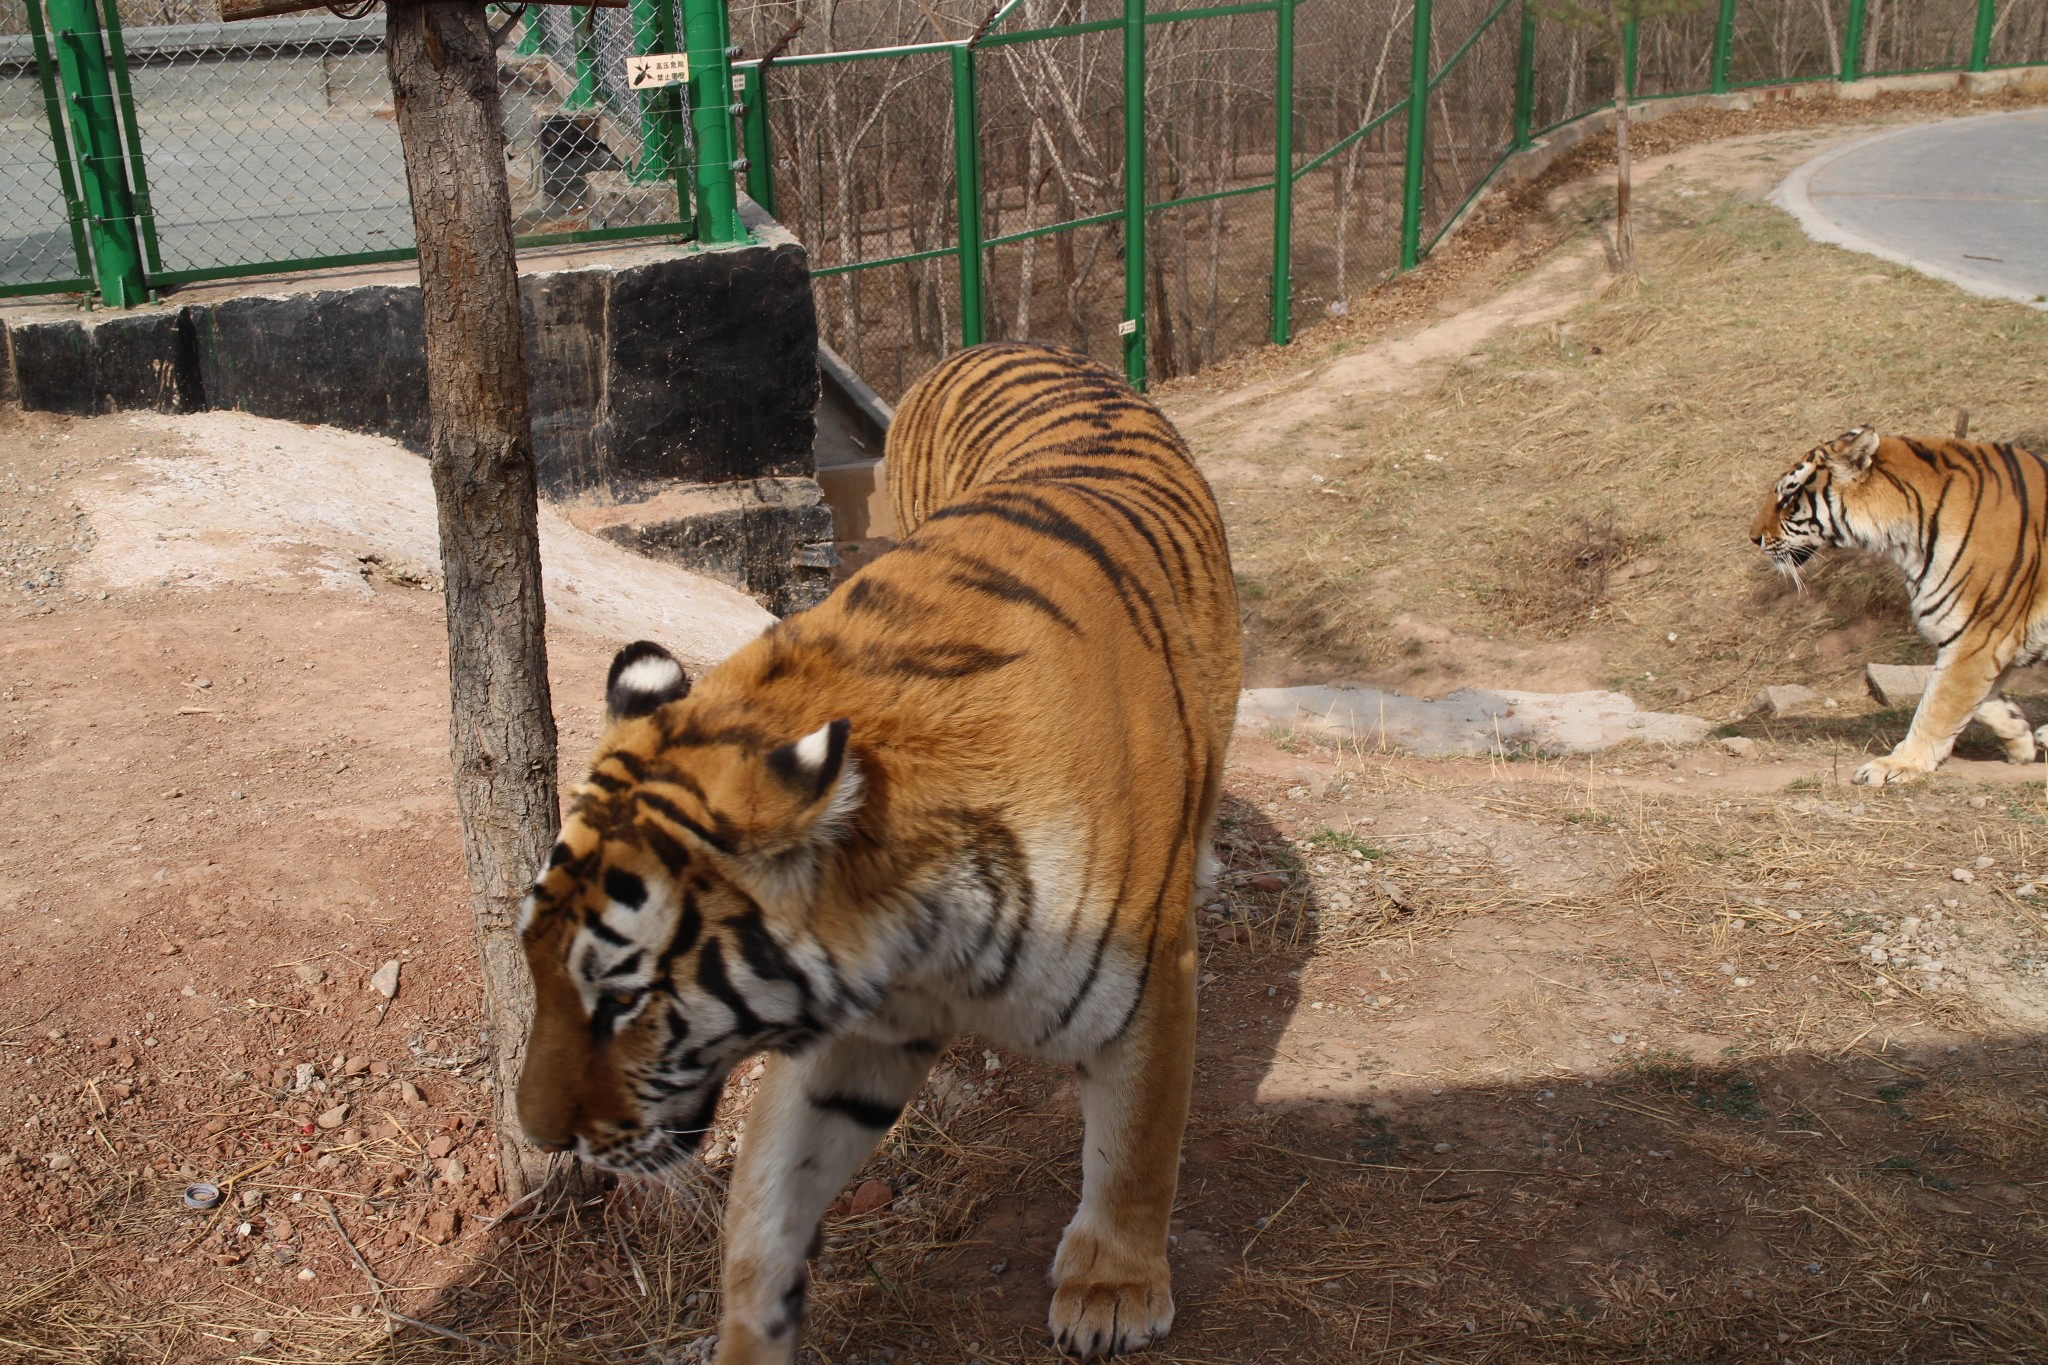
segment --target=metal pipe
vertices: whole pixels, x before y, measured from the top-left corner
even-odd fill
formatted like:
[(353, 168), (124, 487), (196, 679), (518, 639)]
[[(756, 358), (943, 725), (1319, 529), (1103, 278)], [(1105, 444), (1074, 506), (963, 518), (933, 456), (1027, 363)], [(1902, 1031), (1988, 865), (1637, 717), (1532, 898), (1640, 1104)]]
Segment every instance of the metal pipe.
[(1427, 147), (1426, 136), (1427, 99), (1430, 87), (1431, 0), (1415, 0), (1412, 21), (1411, 46), (1411, 83), (1409, 88), (1400, 267), (1404, 270), (1411, 269), (1418, 263), (1423, 199), (1423, 180)]
[(1853, 82), (1861, 77), (1866, 14), (1866, 0), (1849, 0), (1842, 51), (1842, 63), (1839, 78), (1842, 82)]
[(89, 215), (73, 174), (70, 151), (66, 141), (62, 105), (54, 75), (56, 68), (43, 21), (41, 0), (26, 0), (26, 10), (57, 170), (79, 277), (91, 277), (92, 261), (86, 226)]
[(1636, 92), (1637, 83), (1639, 24), (1635, 19), (1628, 19), (1623, 26), (1624, 88), (1628, 96), (1633, 98)]
[(91, 0), (49, 0), (49, 16), (60, 79), (64, 87), (71, 131), (83, 183), (95, 273), (101, 298), (113, 307), (133, 307), (146, 301), (147, 289), (105, 47)]
[(1990, 46), (1995, 20), (1996, 0), (1978, 0), (1978, 10), (1972, 46), (1969, 69), (1974, 72), (1982, 72), (1988, 68)]
[(1142, 391), (1146, 385), (1145, 270), (1146, 240), (1145, 220), (1147, 187), (1145, 135), (1146, 38), (1145, 0), (1124, 0), (1123, 23), (1124, 92), (1123, 106), (1124, 164), (1124, 237), (1125, 297), (1124, 318), (1120, 324), (1125, 372), (1132, 385)]
[(689, 64), (688, 88), (691, 123), (695, 141), (694, 180), (698, 240), (708, 244), (744, 241), (747, 233), (740, 221), (735, 179), (730, 56), (727, 46), (724, 0), (682, 0), (685, 45)]
[(768, 96), (765, 70), (757, 62), (742, 71), (744, 113), (742, 121), (743, 140), (747, 164), (746, 183), (748, 195), (772, 217), (777, 215), (767, 100)]
[(1535, 82), (1536, 14), (1526, 0), (1522, 8), (1515, 86), (1511, 148), (1519, 150), (1531, 146)]
[(1273, 255), (1271, 305), (1271, 340), (1282, 346), (1291, 341), (1291, 234), (1293, 207), (1295, 8), (1297, 0), (1280, 0), (1276, 16), (1276, 79)]
[(958, 265), (961, 312), (961, 335), (963, 347), (980, 344), (985, 338), (985, 307), (983, 291), (984, 250), (979, 161), (978, 114), (974, 48), (962, 45), (951, 50), (952, 103), (958, 226)]
[(1716, 26), (1712, 60), (1710, 90), (1714, 94), (1725, 93), (1729, 87), (1728, 75), (1737, 0), (1721, 0)]

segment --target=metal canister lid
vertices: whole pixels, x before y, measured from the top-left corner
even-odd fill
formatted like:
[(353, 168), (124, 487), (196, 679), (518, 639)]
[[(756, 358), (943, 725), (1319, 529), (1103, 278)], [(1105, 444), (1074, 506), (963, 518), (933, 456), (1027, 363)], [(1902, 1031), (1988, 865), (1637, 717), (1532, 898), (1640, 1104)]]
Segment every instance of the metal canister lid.
[(186, 1185), (183, 1192), (183, 1202), (185, 1207), (192, 1210), (203, 1211), (211, 1210), (221, 1205), (223, 1194), (220, 1188), (210, 1183), (198, 1182)]

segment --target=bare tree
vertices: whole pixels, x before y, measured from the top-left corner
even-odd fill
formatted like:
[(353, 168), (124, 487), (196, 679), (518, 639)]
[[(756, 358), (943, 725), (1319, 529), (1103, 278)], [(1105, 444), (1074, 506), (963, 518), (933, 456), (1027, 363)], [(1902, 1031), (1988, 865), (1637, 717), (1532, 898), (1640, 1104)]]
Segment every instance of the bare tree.
[(494, 1061), (493, 1106), (501, 1181), (513, 1198), (546, 1178), (549, 1160), (522, 1141), (511, 1105), (532, 1006), (515, 920), (518, 906), (557, 829), (556, 738), (547, 674), (535, 469), (494, 44), (481, 0), (390, 0), (387, 19), (388, 63), (418, 242), (430, 420), (429, 459), (438, 512), (449, 648), (451, 756)]

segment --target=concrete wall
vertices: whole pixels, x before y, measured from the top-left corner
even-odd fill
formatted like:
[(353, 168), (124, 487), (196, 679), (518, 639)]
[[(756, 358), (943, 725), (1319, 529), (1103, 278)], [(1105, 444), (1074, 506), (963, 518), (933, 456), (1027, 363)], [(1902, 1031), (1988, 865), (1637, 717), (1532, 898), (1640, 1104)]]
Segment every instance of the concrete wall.
[[(537, 462), (543, 493), (581, 508), (607, 508), (607, 533), (647, 553), (726, 578), (782, 613), (812, 604), (830, 586), (831, 528), (811, 478), (818, 384), (816, 327), (805, 252), (779, 225), (757, 218), (754, 245), (710, 250), (641, 247), (555, 269), (527, 267), (520, 280)], [(86, 415), (129, 409), (226, 409), (383, 435), (424, 453), (428, 438), (421, 304), (416, 282), (330, 288), (264, 286), (216, 300), (80, 315), (47, 309), (25, 320), (1, 323), (10, 386), (23, 408)], [(677, 501), (677, 491), (723, 487), (719, 498)], [(713, 516), (717, 527), (671, 526), (677, 515)]]

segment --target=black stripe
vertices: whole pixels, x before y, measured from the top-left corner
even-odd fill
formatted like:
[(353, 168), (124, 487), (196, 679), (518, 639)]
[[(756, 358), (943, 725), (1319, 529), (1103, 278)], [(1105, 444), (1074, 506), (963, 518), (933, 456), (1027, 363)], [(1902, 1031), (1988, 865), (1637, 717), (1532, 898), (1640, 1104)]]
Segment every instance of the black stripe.
[(637, 794), (637, 800), (644, 806), (650, 808), (723, 853), (730, 854), (735, 851), (736, 842), (728, 836), (715, 833), (685, 813), (672, 801), (658, 793), (643, 791)]
[(870, 1100), (859, 1096), (836, 1092), (825, 1096), (810, 1096), (810, 1102), (814, 1107), (838, 1114), (864, 1127), (878, 1131), (886, 1130), (900, 1117), (903, 1105)]
[(706, 942), (698, 961), (697, 980), (699, 987), (722, 1003), (734, 1017), (734, 1032), (743, 1035), (756, 1035), (766, 1030), (764, 1022), (747, 1004), (734, 987), (726, 971), (721, 943), (715, 936)]

